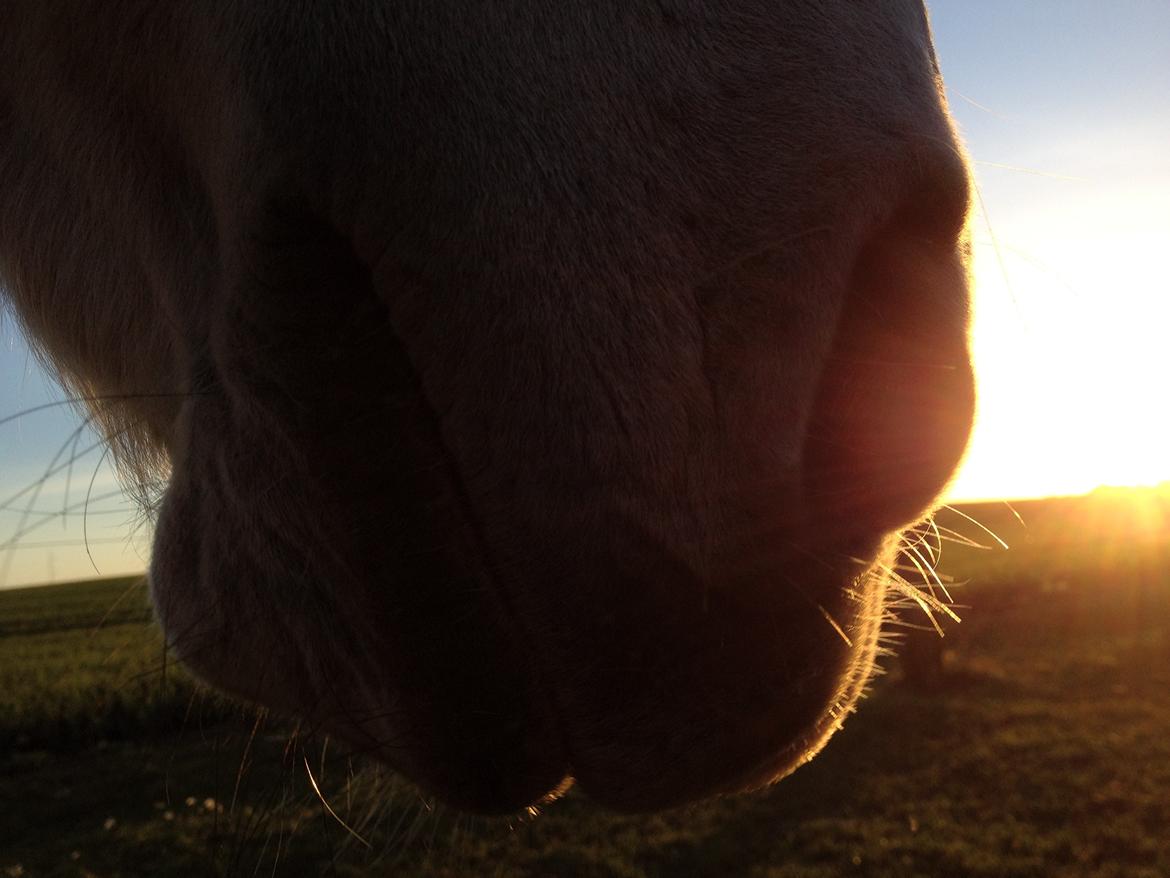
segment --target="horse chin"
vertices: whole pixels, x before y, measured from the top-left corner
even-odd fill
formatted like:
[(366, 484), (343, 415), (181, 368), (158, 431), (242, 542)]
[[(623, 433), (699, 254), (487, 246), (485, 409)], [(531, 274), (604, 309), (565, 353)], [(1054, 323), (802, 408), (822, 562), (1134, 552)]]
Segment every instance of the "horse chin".
[[(645, 647), (651, 632), (637, 644), (611, 644), (605, 652), (606, 671), (595, 671), (593, 680), (556, 679), (511, 648), (509, 624), (452, 626), (392, 644), (380, 633), (354, 627), (343, 637), (305, 619), (289, 619), (287, 607), (256, 607), (256, 598), (291, 583), (252, 582), (225, 616), (262, 610), (286, 619), (265, 631), (238, 630), (221, 615), (177, 602), (169, 586), (191, 586), (190, 581), (161, 586), (165, 571), (153, 579), (160, 616), (180, 658), (203, 677), (224, 690), (304, 718), (307, 728), (338, 737), (357, 753), (383, 761), (453, 807), (475, 813), (506, 814), (555, 797), (575, 781), (586, 794), (603, 806), (622, 812), (657, 811), (716, 795), (756, 789), (780, 779), (813, 757), (840, 726), (862, 692), (872, 669), (882, 588), (875, 577), (859, 602), (852, 622), (827, 612), (801, 620), (824, 633), (801, 638), (801, 654), (779, 650), (760, 631), (741, 631), (735, 647), (709, 644), (703, 653), (694, 652), (694, 642), (657, 644), (657, 664), (674, 663), (673, 673), (659, 668), (651, 677), (618, 663)], [(384, 601), (350, 601), (351, 614), (386, 615)], [(611, 700), (611, 711), (566, 723), (573, 710)], [(426, 679), (416, 676), (425, 656), (430, 660)], [(406, 649), (416, 649), (412, 662), (400, 661)], [(783, 651), (799, 665), (776, 658)], [(593, 654), (580, 657), (584, 665), (597, 659)]]
[[(881, 563), (867, 568), (854, 558), (791, 548), (778, 551), (770, 538), (737, 558), (723, 558), (718, 578), (705, 574), (687, 550), (600, 501), (507, 522), (474, 522), (440, 469), (407, 467), (427, 485), (360, 484), (321, 477), (312, 485), (286, 478), (289, 465), (270, 454), (230, 453), (229, 429), (205, 429), (217, 416), (214, 398), (191, 402), (202, 425), (174, 476), (159, 518), (151, 577), (154, 600), (169, 643), (194, 671), (221, 689), (304, 719), (309, 728), (340, 737), (356, 751), (388, 763), (453, 806), (478, 813), (508, 813), (548, 798), (574, 778), (587, 795), (617, 811), (649, 811), (768, 784), (811, 758), (851, 710), (871, 671), (885, 586)], [(851, 547), (872, 557), (883, 552), (880, 539)], [(509, 557), (498, 547), (524, 545)]]

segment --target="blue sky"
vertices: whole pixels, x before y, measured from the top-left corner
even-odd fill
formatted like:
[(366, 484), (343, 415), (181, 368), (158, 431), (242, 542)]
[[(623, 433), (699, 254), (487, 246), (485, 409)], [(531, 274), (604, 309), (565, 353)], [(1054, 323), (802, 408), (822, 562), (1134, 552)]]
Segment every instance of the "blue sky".
[[(135, 506), (118, 495), (116, 481), (94, 433), (80, 428), (83, 421), (70, 405), (49, 405), (64, 398), (59, 388), (39, 367), (16, 329), (15, 322), (6, 316), (0, 324), (0, 418), (13, 418), (0, 426), (0, 587), (43, 581), (132, 572), (143, 568), (149, 541), (145, 532), (132, 539), (128, 536), (138, 521)], [(68, 459), (90, 448), (69, 467)]]
[(967, 464), (953, 489), (956, 496), (1025, 496), (1085, 491), (1100, 483), (1139, 484), (1170, 479), (1170, 410), (1164, 405), (1165, 349), (1170, 323), (1170, 284), (1163, 266), (1170, 236), (1170, 2), (1149, 0), (1114, 2), (940, 0), (931, 5), (937, 45), (955, 115), (971, 154), (983, 209), (974, 224), (976, 271), (974, 347), (980, 382), (980, 415)]
[[(980, 378), (980, 417), (967, 465), (953, 488), (955, 498), (1077, 492), (1101, 483), (1142, 483), (1170, 479), (1170, 410), (1165, 401), (1170, 323), (1170, 283), (1161, 264), (1170, 249), (1170, 3), (1166, 0), (937, 0), (929, 6), (954, 114), (973, 158), (982, 207), (975, 223), (976, 275), (975, 349)], [(0, 423), (0, 586), (143, 569), (149, 534), (128, 535), (138, 520), (132, 505), (107, 497), (115, 482), (98, 449), (45, 480), (30, 517), (23, 514), (32, 494), (9, 498), (42, 478), (60, 449), (71, 451), (78, 417), (64, 405)], [(61, 398), (30, 356), (10, 319), (0, 322), (0, 419)], [(97, 438), (83, 434), (75, 447), (88, 448)], [(15, 551), (3, 548), (28, 527)], [(90, 493), (88, 516), (80, 515)]]

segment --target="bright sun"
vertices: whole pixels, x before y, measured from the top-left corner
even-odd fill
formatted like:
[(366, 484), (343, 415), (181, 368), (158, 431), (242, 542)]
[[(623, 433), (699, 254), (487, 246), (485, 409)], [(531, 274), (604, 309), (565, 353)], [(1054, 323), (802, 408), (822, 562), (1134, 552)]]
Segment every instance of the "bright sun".
[(1170, 411), (1163, 388), (1170, 373), (1170, 288), (1163, 262), (1170, 239), (1170, 225), (1165, 208), (1170, 190), (1170, 179), (1138, 186), (1118, 186), (1091, 194), (1070, 193), (1066, 201), (1022, 212), (1011, 218), (976, 219), (974, 346), (980, 400), (976, 426), (966, 461), (948, 495), (955, 500), (1082, 493), (1100, 485), (1151, 485), (1170, 479)]

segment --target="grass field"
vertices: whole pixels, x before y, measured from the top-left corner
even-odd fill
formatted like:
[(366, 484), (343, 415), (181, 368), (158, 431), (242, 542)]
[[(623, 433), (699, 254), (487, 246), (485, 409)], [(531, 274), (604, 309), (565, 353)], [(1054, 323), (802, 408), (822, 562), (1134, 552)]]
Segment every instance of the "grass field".
[(574, 793), (536, 817), (477, 821), (430, 809), (410, 788), (375, 767), (355, 765), (334, 747), (299, 737), (295, 730), (202, 691), (180, 670), (167, 663), (140, 584), (123, 581), (0, 592), (0, 876), (64, 876), (591, 876), (1122, 876), (1170, 876), (1170, 606), (1162, 545), (1134, 544), (1105, 564), (1101, 552), (1054, 551), (1068, 528), (1057, 527), (1014, 553), (952, 552), (954, 569), (977, 581), (954, 591), (964, 622), (948, 629), (945, 673), (936, 691), (920, 691), (903, 682), (896, 663), (819, 759), (764, 794), (731, 798), (658, 816), (634, 818), (607, 814)]

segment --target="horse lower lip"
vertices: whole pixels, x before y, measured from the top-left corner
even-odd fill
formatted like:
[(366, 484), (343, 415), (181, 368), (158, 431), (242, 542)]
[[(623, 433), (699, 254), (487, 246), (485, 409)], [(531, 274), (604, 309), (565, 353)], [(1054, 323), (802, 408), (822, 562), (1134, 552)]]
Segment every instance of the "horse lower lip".
[(832, 574), (822, 564), (789, 557), (786, 562), (802, 587), (792, 587), (782, 571), (728, 577), (716, 583), (673, 576), (670, 563), (629, 552), (610, 578), (585, 575), (564, 584), (569, 597), (558, 598), (564, 615), (543, 625), (534, 645), (544, 661), (575, 778), (584, 791), (610, 808), (637, 811), (666, 807), (711, 794), (762, 784), (790, 767), (793, 745), (813, 733), (841, 693), (839, 685), (856, 658), (841, 631), (849, 630), (862, 651), (867, 650), (871, 632), (862, 628), (873, 606), (844, 596), (855, 565), (840, 564)]
[[(203, 425), (186, 449), (184, 465), (209, 475), (196, 485), (180, 471), (172, 487), (155, 563), (174, 593), (157, 597), (169, 631), (213, 618), (193, 605), (170, 619), (173, 594), (207, 592), (207, 604), (237, 601), (251, 618), (270, 617), (289, 627), (258, 661), (281, 659), (285, 678), (275, 692), (257, 691), (239, 668), (261, 640), (245, 634), (231, 605), (209, 638), (213, 654), (191, 655), (198, 669), (221, 686), (302, 714), (399, 769), (431, 791), (467, 810), (497, 812), (519, 809), (555, 788), (570, 771), (587, 794), (620, 811), (650, 810), (764, 783), (790, 768), (824, 735), (827, 711), (843, 702), (842, 681), (865, 664), (871, 604), (844, 595), (858, 569), (837, 550), (797, 548), (787, 501), (799, 506), (796, 493), (735, 505), (735, 511), (688, 510), (731, 525), (735, 543), (701, 550), (650, 512), (677, 508), (676, 497), (642, 498), (635, 517), (628, 497), (601, 486), (596, 495), (568, 502), (539, 479), (509, 482), (502, 503), (495, 494), (477, 495), (475, 534), (452, 490), (438, 438), (408, 421), (368, 420), (383, 433), (334, 435), (334, 410), (317, 411), (328, 445), (312, 432), (305, 439), (320, 470), (291, 481), (282, 460), (235, 450), (227, 398), (204, 396), (191, 402), (191, 417)], [(319, 534), (329, 548), (275, 541), (258, 551), (237, 517), (280, 513), (266, 528)], [(343, 468), (391, 441), (428, 466), (367, 465), (360, 479)], [(186, 584), (201, 567), (199, 557), (219, 558), (214, 583)], [(398, 522), (392, 539), (367, 524), (372, 519)], [(317, 429), (302, 411), (290, 430)], [(319, 609), (309, 615), (297, 609), (305, 593)], [(246, 471), (221, 473), (216, 467), (247, 461)], [(494, 546), (493, 564), (481, 563), (482, 546)], [(323, 506), (336, 518), (323, 523), (313, 516)], [(700, 538), (716, 531), (691, 525)], [(295, 580), (308, 562), (312, 577)], [(174, 523), (203, 522), (202, 531)]]

